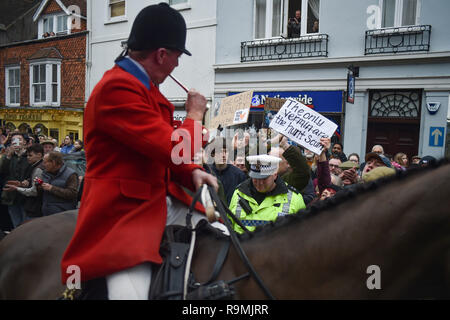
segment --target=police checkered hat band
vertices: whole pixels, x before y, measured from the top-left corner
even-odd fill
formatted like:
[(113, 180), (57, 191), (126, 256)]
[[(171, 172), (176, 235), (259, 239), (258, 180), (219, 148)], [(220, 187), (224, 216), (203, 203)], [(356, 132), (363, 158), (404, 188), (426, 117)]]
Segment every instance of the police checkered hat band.
[(264, 179), (274, 174), (278, 171), (279, 162), (281, 162), (281, 158), (276, 157), (268, 155), (258, 155), (254, 156), (248, 156), (247, 159), (250, 165), (249, 177), (256, 179)]

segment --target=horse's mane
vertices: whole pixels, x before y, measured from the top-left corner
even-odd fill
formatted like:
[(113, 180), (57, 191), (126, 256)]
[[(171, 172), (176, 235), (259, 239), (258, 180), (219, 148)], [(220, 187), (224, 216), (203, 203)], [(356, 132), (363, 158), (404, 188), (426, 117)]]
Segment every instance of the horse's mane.
[(436, 162), (432, 162), (426, 167), (417, 167), (402, 171), (397, 170), (396, 174), (392, 176), (386, 177), (367, 183), (353, 185), (338, 192), (332, 197), (322, 201), (318, 201), (305, 209), (303, 209), (294, 214), (287, 215), (279, 218), (274, 222), (271, 222), (265, 225), (257, 227), (251, 234), (243, 234), (239, 236), (241, 240), (248, 240), (253, 238), (256, 236), (262, 236), (274, 231), (285, 226), (290, 225), (295, 222), (299, 222), (322, 213), (325, 212), (331, 212), (330, 208), (334, 208), (338, 205), (350, 201), (368, 194), (368, 193), (390, 184), (394, 182), (419, 175), (450, 163), (450, 159), (445, 159), (445, 158)]

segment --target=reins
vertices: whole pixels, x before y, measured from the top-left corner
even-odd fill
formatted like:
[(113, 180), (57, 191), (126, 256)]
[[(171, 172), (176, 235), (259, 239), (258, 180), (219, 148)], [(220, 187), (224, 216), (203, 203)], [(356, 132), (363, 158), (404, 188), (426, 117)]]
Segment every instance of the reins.
[[(248, 277), (249, 275), (253, 277), (257, 284), (268, 298), (273, 300), (275, 299), (258, 274), (249, 260), (243, 249), (237, 236), (231, 224), (227, 214), (247, 233), (251, 235), (250, 231), (246, 227), (242, 225), (241, 221), (230, 211), (228, 207), (224, 205), (222, 201), (212, 187), (208, 185), (208, 190), (211, 196), (213, 203), (229, 232), (231, 241), (241, 259), (249, 272), (239, 277), (228, 282), (230, 284), (237, 282)], [(210, 281), (217, 276), (226, 258), (226, 254), (225, 249), (222, 249), (213, 271)], [(200, 187), (194, 197), (187, 216), (187, 226), (192, 228), (192, 225), (190, 221), (195, 204), (199, 199), (201, 191)]]

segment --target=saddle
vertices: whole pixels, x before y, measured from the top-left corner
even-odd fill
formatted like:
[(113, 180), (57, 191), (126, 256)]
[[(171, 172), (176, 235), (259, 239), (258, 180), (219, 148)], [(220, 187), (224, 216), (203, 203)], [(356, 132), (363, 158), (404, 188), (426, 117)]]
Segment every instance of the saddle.
[[(224, 242), (223, 246), (219, 252), (213, 272), (209, 280), (203, 284), (196, 282), (194, 275), (191, 270), (188, 270), (189, 275), (186, 281), (186, 268), (190, 268), (189, 253), (192, 243), (192, 230), (187, 227), (174, 225), (166, 227), (160, 251), (163, 261), (163, 265), (153, 265), (153, 273), (155, 276), (152, 280), (149, 296), (149, 300), (211, 300), (232, 299), (235, 293), (233, 287), (224, 281), (215, 281), (218, 274), (226, 258), (230, 245), (229, 240)], [(197, 225), (195, 229), (196, 233), (204, 231), (206, 229), (211, 228), (205, 220), (201, 220)]]

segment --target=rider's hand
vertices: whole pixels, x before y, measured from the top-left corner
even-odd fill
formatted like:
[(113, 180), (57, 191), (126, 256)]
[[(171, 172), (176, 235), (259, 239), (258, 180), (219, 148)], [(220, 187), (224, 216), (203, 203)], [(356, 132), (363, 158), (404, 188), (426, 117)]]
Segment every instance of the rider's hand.
[(197, 191), (203, 184), (207, 184), (213, 187), (217, 193), (219, 187), (218, 185), (217, 178), (214, 176), (200, 169), (195, 169), (192, 173), (192, 175), (193, 183)]
[(203, 120), (203, 117), (206, 110), (207, 99), (201, 94), (195, 90), (191, 89), (188, 93), (188, 97), (185, 106), (187, 114), (186, 117), (194, 120), (201, 121)]

